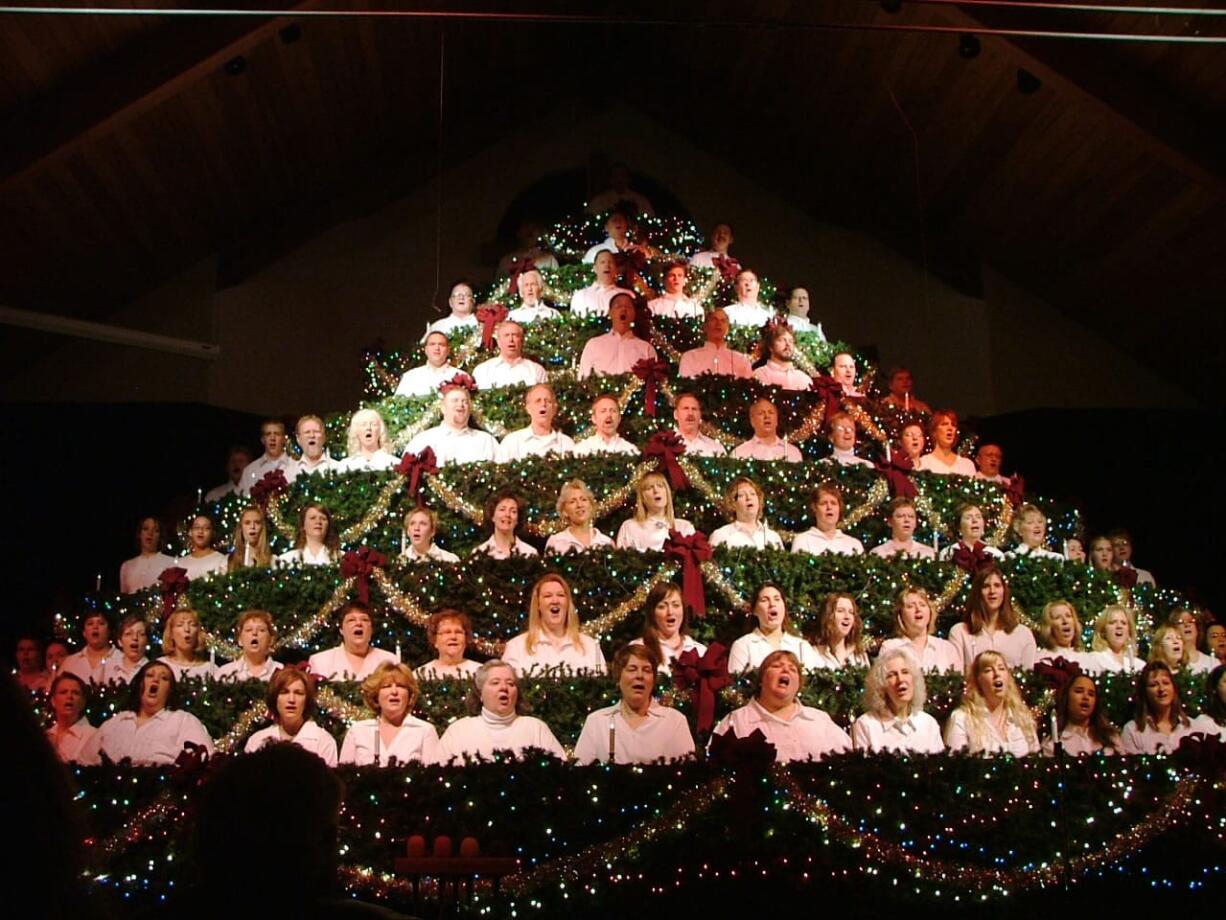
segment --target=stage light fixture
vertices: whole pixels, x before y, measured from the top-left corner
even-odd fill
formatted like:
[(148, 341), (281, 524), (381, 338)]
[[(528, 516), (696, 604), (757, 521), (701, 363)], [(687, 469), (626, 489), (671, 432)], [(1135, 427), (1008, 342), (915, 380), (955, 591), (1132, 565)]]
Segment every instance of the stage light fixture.
[(966, 33), (960, 36), (958, 47), (958, 54), (964, 59), (969, 60), (978, 56), (981, 51), (981, 44), (980, 39), (975, 35), (970, 33)]
[(243, 74), (247, 68), (246, 58), (240, 55), (233, 58), (226, 62), (224, 69), (226, 73), (232, 77), (237, 77)]
[(302, 28), (299, 23), (295, 22), (280, 29), (278, 34), (282, 43), (286, 45), (293, 44), (302, 38)]
[(1042, 81), (1036, 76), (1024, 68), (1018, 68), (1017, 73), (1017, 87), (1020, 93), (1024, 95), (1031, 95), (1037, 92), (1042, 86)]

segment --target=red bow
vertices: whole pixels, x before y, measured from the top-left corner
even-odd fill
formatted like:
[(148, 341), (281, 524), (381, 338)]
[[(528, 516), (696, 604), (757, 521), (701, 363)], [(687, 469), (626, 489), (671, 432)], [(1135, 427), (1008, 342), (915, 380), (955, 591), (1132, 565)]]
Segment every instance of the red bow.
[(728, 670), (728, 649), (719, 642), (714, 642), (701, 657), (695, 649), (689, 649), (680, 653), (673, 662), (671, 670), (674, 682), (678, 689), (690, 692), (695, 707), (697, 732), (701, 734), (708, 733), (714, 724), (716, 694), (731, 682)]
[(730, 256), (716, 256), (713, 260), (713, 266), (720, 273), (722, 280), (733, 284), (741, 270), (741, 266), (738, 260)]
[(439, 390), (444, 395), (454, 389), (462, 388), (468, 390), (471, 394), (477, 391), (478, 387), (474, 379), (466, 373), (462, 372), (458, 372), (450, 378), (439, 385)]
[(1024, 499), (1024, 495), (1025, 483), (1023, 477), (1019, 474), (1014, 474), (1007, 482), (1004, 487), (1008, 497), (1015, 508), (1020, 507)]
[(825, 406), (825, 418), (829, 418), (841, 409), (841, 400), (844, 395), (842, 384), (830, 376), (820, 375), (813, 378), (809, 390), (816, 393), (823, 399)]
[(1116, 585), (1123, 588), (1130, 589), (1134, 588), (1138, 579), (1138, 573), (1136, 569), (1130, 565), (1125, 564), (1116, 569), (1113, 574), (1113, 578)]
[(364, 604), (369, 604), (369, 577), (376, 569), (384, 567), (387, 563), (387, 557), (368, 546), (363, 546), (357, 550), (346, 552), (342, 558), (340, 569), (341, 578), (345, 579), (356, 577), (359, 600)]
[(1199, 768), (1213, 777), (1226, 773), (1226, 744), (1218, 735), (1199, 732), (1194, 732), (1183, 737), (1176, 752), (1180, 760), (1195, 768)]
[(276, 469), (265, 474), (251, 489), (250, 496), (262, 509), (266, 509), (269, 501), (272, 497), (288, 490), (289, 484), (282, 469)]
[(986, 545), (981, 541), (977, 541), (969, 550), (964, 543), (959, 541), (952, 554), (952, 561), (958, 566), (973, 576), (981, 568), (992, 565), (994, 560), (986, 552)]
[(767, 740), (761, 729), (756, 729), (744, 738), (738, 738), (730, 727), (727, 732), (714, 736), (711, 741), (709, 756), (712, 761), (723, 763), (731, 766), (764, 769), (768, 768), (776, 761), (777, 748)]
[(1051, 685), (1058, 692), (1073, 679), (1083, 673), (1079, 664), (1060, 656), (1051, 661), (1039, 661), (1034, 666), (1035, 673)]
[(690, 608), (695, 617), (701, 618), (706, 616), (705, 592), (700, 562), (711, 560), (714, 552), (703, 532), (696, 532), (686, 537), (673, 528), (664, 544), (663, 549), (666, 558), (680, 560), (682, 567), (682, 595), (684, 604)]
[(642, 358), (633, 365), (632, 372), (645, 383), (645, 407), (647, 415), (654, 418), (657, 413), (658, 386), (665, 380), (669, 366), (667, 362), (658, 359)]
[(659, 461), (672, 489), (675, 491), (689, 487), (689, 481), (684, 471), (677, 462), (677, 457), (685, 453), (685, 443), (677, 433), (665, 431), (654, 434), (644, 448), (643, 453), (645, 458), (653, 458)]
[(518, 278), (522, 273), (533, 270), (537, 268), (534, 258), (530, 256), (524, 256), (521, 258), (513, 260), (510, 266), (510, 277), (508, 291), (513, 296), (518, 295)]
[(482, 326), (482, 348), (487, 350), (493, 347), (493, 338), (495, 327), (507, 317), (508, 311), (504, 305), (495, 303), (479, 306), (476, 311), (476, 318)]
[(421, 477), (434, 474), (438, 472), (435, 455), (431, 447), (426, 446), (419, 454), (404, 453), (396, 469), (398, 473), (409, 478), (408, 493), (416, 499), (421, 505), (420, 492)]
[(910, 459), (904, 456), (899, 461), (892, 458), (889, 462), (874, 461), (874, 468), (886, 478), (891, 496), (896, 497), (915, 498), (918, 494), (915, 486), (907, 474), (913, 469)]
[(159, 576), (159, 588), (162, 600), (163, 615), (167, 617), (175, 610), (178, 600), (185, 592), (189, 584), (187, 570), (181, 567), (176, 566), (166, 568)]

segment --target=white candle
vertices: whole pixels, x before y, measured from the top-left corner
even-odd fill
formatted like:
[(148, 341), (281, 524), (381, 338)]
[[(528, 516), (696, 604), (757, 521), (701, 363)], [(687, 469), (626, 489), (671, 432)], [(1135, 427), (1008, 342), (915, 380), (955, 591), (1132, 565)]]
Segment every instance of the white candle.
[(904, 410), (909, 413), (909, 390), (904, 395)]
[(212, 665), (216, 666), (216, 650), (215, 646), (211, 646), (209, 652), (209, 658)]
[(203, 499), (203, 489), (198, 487), (198, 491), (197, 502), (198, 505), (202, 503)]
[(609, 720), (609, 762), (612, 763), (615, 761), (615, 734), (616, 736), (615, 720), (612, 715)]
[(399, 663), (402, 659), (401, 650), (401, 646), (399, 642), (397, 642), (395, 648), (395, 657)]
[(888, 440), (885, 444), (885, 455), (887, 464), (892, 463), (891, 453), (891, 449)]
[(940, 547), (939, 542), (939, 532), (934, 531), (934, 551), (939, 554)]
[(1060, 737), (1058, 727), (1058, 720), (1055, 706), (1054, 705), (1050, 713), (1051, 733), (1052, 742), (1054, 746), (1060, 744)]
[(102, 587), (102, 577), (99, 572), (96, 576), (96, 592), (100, 592)]

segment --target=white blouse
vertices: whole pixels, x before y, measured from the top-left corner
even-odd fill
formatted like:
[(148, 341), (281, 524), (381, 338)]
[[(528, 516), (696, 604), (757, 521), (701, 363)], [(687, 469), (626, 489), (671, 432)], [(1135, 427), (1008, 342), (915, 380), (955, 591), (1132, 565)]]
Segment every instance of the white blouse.
[(343, 740), (339, 760), (343, 764), (385, 766), (394, 760), (399, 763), (417, 762), (432, 764), (439, 762), (439, 739), (435, 726), (425, 721), (407, 714), (390, 746), (383, 747), (379, 729), (379, 719), (372, 719), (356, 722), (351, 725)]
[(176, 566), (176, 559), (164, 553), (159, 552), (148, 556), (140, 555), (127, 560), (121, 565), (119, 577), (121, 593), (126, 594), (134, 593), (157, 584), (163, 570)]
[(960, 651), (957, 646), (945, 639), (930, 634), (926, 639), (922, 652), (918, 652), (910, 639), (897, 637), (883, 641), (879, 649), (878, 657), (892, 649), (901, 648), (911, 653), (919, 663), (923, 672), (933, 671), (964, 670), (965, 666)]
[(270, 658), (265, 661), (263, 669), (258, 675), (254, 673), (251, 665), (245, 656), (241, 657), (218, 668), (216, 672), (215, 679), (220, 682), (241, 682), (256, 679), (268, 682), (276, 671), (283, 667), (282, 663)]
[(747, 529), (739, 522), (733, 522), (716, 529), (709, 537), (710, 546), (726, 546), (730, 548), (750, 548), (762, 550), (768, 547), (784, 550), (784, 544), (778, 533), (763, 523)]
[(312, 720), (306, 720), (297, 734), (291, 737), (283, 735), (279, 725), (272, 725), (252, 735), (244, 747), (245, 753), (253, 753), (267, 744), (283, 741), (288, 741), (318, 756), (330, 767), (337, 766), (337, 749), (335, 741), (331, 735)]
[(100, 752), (114, 763), (126, 757), (131, 759), (134, 764), (173, 764), (183, 750), (186, 743), (190, 742), (203, 746), (210, 756), (215, 752), (213, 742), (201, 722), (194, 716), (182, 710), (163, 709), (142, 724), (138, 724), (137, 714), (131, 711), (118, 712), (103, 724), (95, 737)]
[(333, 564), (334, 560), (333, 555), (325, 545), (316, 550), (312, 550), (308, 546), (304, 546), (301, 550), (295, 549), (279, 555), (274, 558), (278, 566), (320, 566)]
[(496, 559), (509, 559), (513, 557), (530, 557), (539, 555), (538, 551), (532, 546), (521, 539), (516, 538), (514, 548), (510, 551), (504, 550), (495, 543), (495, 539), (492, 534), (488, 539), (474, 548), (469, 555), (475, 555), (482, 553)]
[(606, 669), (606, 664), (599, 644), (593, 637), (580, 633), (578, 645), (568, 637), (557, 638), (541, 630), (538, 634), (533, 650), (530, 654), (527, 645), (528, 633), (522, 633), (507, 641), (501, 658), (521, 675), (550, 668), (564, 667), (574, 671), (585, 671), (602, 675)]
[(795, 536), (791, 548), (792, 553), (806, 552), (815, 555), (830, 553), (848, 555), (862, 555), (864, 551), (863, 544), (857, 539), (846, 534), (840, 530), (836, 530), (833, 536), (827, 536), (815, 526)]
[(584, 546), (567, 528), (550, 536), (546, 542), (545, 549), (545, 554), (567, 554), (572, 552), (579, 553), (603, 547), (611, 547), (615, 544), (611, 538), (604, 534), (600, 530), (593, 527), (590, 534), (590, 545)]
[(507, 751), (518, 757), (528, 748), (541, 748), (556, 759), (565, 760), (566, 754), (549, 727), (542, 721), (533, 717), (512, 715), (506, 718), (501, 718), (483, 709), (480, 715), (458, 719), (445, 730), (440, 743), (439, 763), (448, 763), (455, 759), (474, 758), (491, 758), (496, 751)]
[(167, 656), (162, 656), (156, 660), (169, 667), (178, 683), (187, 678), (191, 678), (211, 681), (216, 679), (217, 667), (211, 660), (205, 659), (186, 666), (174, 661)]
[(743, 738), (760, 729), (768, 741), (776, 747), (776, 763), (813, 759), (819, 760), (827, 754), (852, 751), (852, 743), (848, 734), (823, 711), (815, 708), (798, 705), (791, 719), (785, 719), (767, 711), (756, 699), (725, 716), (714, 730), (714, 734), (721, 735), (731, 731), (738, 738)]
[(1226, 724), (1217, 723), (1208, 713), (1202, 713), (1192, 721), (1192, 732), (1202, 733), (1208, 735), (1215, 735), (1226, 742)]
[(776, 650), (790, 651), (797, 656), (803, 670), (812, 670), (821, 667), (817, 652), (807, 640), (789, 633), (782, 633), (778, 647), (774, 644), (756, 627), (754, 630), (736, 639), (730, 648), (728, 665), (729, 673), (735, 675), (748, 670), (756, 670), (770, 653)]
[(929, 453), (921, 456), (916, 466), (917, 471), (923, 471), (946, 475), (952, 474), (973, 477), (977, 475), (977, 469), (971, 459), (958, 455), (952, 464), (947, 464), (933, 453)]
[(867, 653), (851, 654), (846, 661), (840, 661), (829, 648), (819, 646), (815, 648), (817, 656), (817, 668), (838, 670), (844, 667), (868, 667), (870, 662)]
[(395, 654), (375, 647), (370, 647), (358, 671), (354, 673), (343, 644), (314, 654), (308, 660), (308, 667), (310, 672), (325, 679), (362, 680), (374, 673), (377, 668), (385, 663), (395, 664), (400, 661)]
[[(670, 530), (666, 520), (651, 518), (641, 522), (631, 517), (622, 523), (616, 536), (616, 546), (620, 548), (629, 548), (641, 551), (662, 551)], [(679, 518), (674, 519), (673, 528), (684, 536), (692, 535), (696, 530), (688, 521)]]
[(123, 656), (120, 650), (112, 646), (97, 666), (92, 665), (84, 649), (66, 657), (60, 670), (79, 676), (85, 683), (105, 684), (123, 677), (117, 673), (123, 661)]
[(459, 679), (471, 677), (481, 667), (480, 663), (469, 659), (464, 659), (456, 665), (445, 665), (437, 658), (417, 668), (414, 673), (417, 680), (436, 680), (448, 678)]
[(1028, 738), (1023, 729), (1010, 719), (1006, 724), (1006, 734), (1003, 738), (989, 719), (982, 748), (973, 749), (968, 726), (968, 718), (965, 709), (959, 708), (952, 713), (945, 727), (945, 744), (951, 752), (966, 751), (973, 754), (984, 753), (990, 754), (1008, 753), (1019, 757), (1038, 752), (1039, 744), (1036, 736)]
[(1169, 734), (1149, 725), (1140, 729), (1135, 720), (1131, 720), (1124, 725), (1121, 734), (1121, 746), (1123, 753), (1135, 755), (1140, 754), (1170, 754), (1175, 752), (1183, 738), (1194, 732), (1193, 723), (1188, 721), (1176, 726)]
[(661, 759), (672, 761), (693, 756), (695, 746), (686, 718), (679, 712), (653, 701), (649, 704), (647, 719), (634, 728), (626, 720), (621, 703), (596, 710), (587, 716), (574, 752), (575, 760), (582, 764), (597, 762), (606, 763), (610, 761), (610, 746), (613, 750), (613, 762), (625, 764), (654, 762)]
[(408, 562), (436, 561), (450, 563), (456, 563), (460, 561), (459, 556), (443, 549), (432, 543), (424, 555), (420, 553), (406, 540), (399, 557)]
[(1119, 657), (1108, 649), (1086, 653), (1083, 657), (1082, 667), (1090, 674), (1098, 674), (1106, 672), (1115, 673), (1123, 672), (1138, 673), (1144, 668), (1145, 664), (1144, 660), (1134, 655), (1130, 655), (1126, 651)]
[(61, 729), (57, 723), (47, 730), (46, 736), (62, 762), (68, 763), (73, 762), (85, 765), (97, 765), (100, 761), (95, 737), (98, 730), (90, 724), (83, 715), (76, 723), (66, 729)]
[(399, 464), (399, 458), (383, 449), (379, 448), (370, 455), (359, 453), (346, 457), (338, 462), (336, 466), (337, 472), (345, 473), (350, 472), (380, 472), (394, 469)]
[(185, 569), (187, 580), (196, 580), (226, 573), (228, 569), (228, 560), (226, 556), (216, 551), (210, 551), (207, 555), (200, 557), (194, 557), (189, 554), (176, 558), (173, 565)]
[(875, 556), (883, 558), (891, 558), (899, 554), (912, 558), (934, 559), (936, 555), (934, 548), (913, 540), (909, 545), (900, 544), (891, 539), (873, 548), (870, 553)]
[[(662, 643), (658, 643), (658, 652), (661, 659), (657, 669), (659, 674), (670, 675), (673, 661), (683, 652), (692, 650), (696, 652), (700, 657), (706, 653), (707, 647), (686, 634), (683, 638), (680, 648), (675, 648)], [(644, 639), (639, 637), (631, 640), (630, 645), (645, 645)]]
[(966, 624), (959, 622), (952, 627), (949, 634), (949, 641), (958, 648), (967, 670), (972, 667), (977, 655), (986, 651), (995, 651), (1002, 655), (1010, 668), (1033, 669), (1037, 648), (1033, 633), (1020, 623), (1010, 632), (982, 628), (978, 634), (972, 634)]
[[(1088, 729), (1066, 725), (1060, 735), (1061, 746), (1066, 754), (1076, 757), (1092, 755), (1101, 751), (1110, 754), (1118, 753), (1112, 748), (1105, 748), (1091, 737)], [(1052, 740), (1049, 736), (1042, 743), (1042, 750), (1045, 756), (1054, 756), (1055, 750)]]
[(939, 754), (946, 752), (939, 724), (934, 717), (923, 711), (900, 718), (892, 718), (885, 722), (875, 715), (865, 712), (853, 722), (851, 735), (855, 749), (872, 753), (882, 752)]

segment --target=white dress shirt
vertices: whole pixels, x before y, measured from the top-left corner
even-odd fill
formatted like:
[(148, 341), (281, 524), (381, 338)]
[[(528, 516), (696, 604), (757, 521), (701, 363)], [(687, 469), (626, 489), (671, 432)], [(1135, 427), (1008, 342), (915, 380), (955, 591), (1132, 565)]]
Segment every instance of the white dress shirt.
[(788, 314), (786, 318), (792, 329), (797, 332), (816, 332), (821, 339), (826, 340), (820, 323), (814, 324), (806, 318), (795, 314)]
[(851, 450), (836, 448), (832, 448), (832, 453), (825, 460), (836, 463), (841, 466), (865, 466), (872, 467), (873, 463), (869, 460), (858, 456)]
[(965, 667), (959, 648), (947, 640), (934, 635), (927, 635), (923, 651), (917, 651), (911, 640), (903, 637), (890, 638), (882, 642), (878, 653), (878, 657), (895, 648), (901, 648), (910, 653), (918, 662), (924, 672), (935, 671), (944, 672), (949, 670), (964, 671)]
[(507, 641), (501, 658), (520, 675), (526, 675), (535, 671), (561, 667), (577, 672), (582, 671), (603, 675), (607, 667), (598, 640), (581, 632), (578, 645), (567, 636), (559, 638), (541, 630), (531, 654), (527, 647), (528, 633), (522, 633)]
[(715, 268), (715, 260), (721, 257), (728, 258), (727, 255), (714, 250), (705, 250), (694, 254), (689, 260), (691, 265), (697, 267), (711, 269)]
[(817, 667), (822, 669), (837, 670), (847, 667), (868, 667), (870, 662), (867, 653), (853, 653), (849, 655), (846, 661), (840, 661), (836, 655), (828, 648), (819, 645), (814, 648), (818, 659)]
[(468, 329), (475, 331), (479, 327), (479, 323), (474, 313), (463, 316), (458, 316), (451, 314), (435, 321), (428, 326), (427, 332), (422, 341), (431, 333), (437, 331), (449, 336), (457, 330)]
[[(682, 637), (682, 644), (678, 649), (663, 643), (658, 643), (658, 650), (660, 661), (657, 673), (665, 675), (671, 674), (672, 663), (681, 653), (692, 650), (696, 652), (700, 657), (706, 653), (708, 647), (687, 635)], [(630, 645), (645, 645), (644, 640), (639, 637), (631, 640)]]
[(210, 756), (215, 753), (214, 744), (201, 722), (194, 716), (182, 710), (163, 709), (142, 724), (138, 724), (137, 713), (130, 711), (118, 712), (102, 724), (94, 738), (101, 753), (114, 763), (126, 757), (136, 764), (170, 765), (174, 763), (188, 742), (203, 746)]
[(761, 550), (768, 548), (784, 549), (784, 544), (779, 534), (765, 524), (746, 526), (738, 522), (732, 522), (717, 529), (710, 534), (709, 541), (711, 546), (726, 546), (730, 548), (751, 548)]
[(355, 673), (343, 644), (311, 655), (308, 661), (308, 668), (311, 673), (326, 679), (363, 680), (385, 663), (396, 664), (399, 660), (395, 654), (382, 649), (371, 647), (363, 659), (359, 668)]
[(184, 665), (166, 656), (161, 656), (156, 660), (160, 663), (166, 665), (172, 672), (177, 682), (181, 682), (185, 679), (197, 679), (207, 681), (212, 681), (216, 679), (217, 667), (211, 660), (207, 659), (196, 661), (189, 665)]
[(615, 544), (612, 539), (597, 529), (593, 527), (590, 534), (590, 543), (586, 546), (567, 529), (558, 532), (550, 536), (545, 545), (545, 555), (557, 554), (580, 553), (603, 547), (611, 547)]
[(753, 370), (753, 377), (761, 383), (767, 385), (777, 386), (787, 390), (808, 390), (812, 382), (812, 378), (807, 374), (791, 364), (782, 365), (770, 360)]
[(279, 725), (274, 724), (253, 734), (244, 746), (244, 753), (254, 753), (267, 744), (283, 741), (287, 741), (319, 757), (328, 767), (335, 767), (338, 761), (337, 748), (334, 738), (312, 720), (306, 720), (295, 736), (283, 736)]
[[(1088, 756), (1103, 751), (1109, 754), (1118, 753), (1112, 748), (1105, 748), (1091, 737), (1088, 729), (1079, 728), (1070, 724), (1064, 727), (1060, 734), (1061, 745), (1065, 753), (1075, 757)], [(1041, 746), (1045, 756), (1054, 756), (1055, 750), (1050, 737), (1044, 739)]]
[(647, 307), (654, 316), (665, 318), (702, 318), (706, 313), (698, 301), (683, 295), (678, 297), (666, 294), (648, 301)]
[(394, 469), (399, 464), (400, 458), (380, 448), (368, 456), (361, 453), (348, 456), (337, 462), (336, 470), (343, 473), (352, 472), (382, 472)]
[(436, 561), (450, 563), (456, 563), (460, 561), (459, 556), (443, 549), (432, 543), (425, 554), (420, 554), (410, 543), (406, 543), (401, 551), (400, 558), (410, 562)]
[(560, 319), (562, 315), (560, 311), (542, 303), (538, 303), (531, 306), (520, 306), (510, 311), (507, 315), (507, 319), (522, 324), (529, 324), (540, 320), (549, 321)]
[(122, 677), (118, 672), (123, 660), (122, 652), (112, 645), (96, 666), (91, 664), (85, 649), (69, 655), (64, 659), (60, 670), (76, 675), (87, 684), (106, 684)]
[(276, 470), (281, 470), (289, 480), (294, 474), (297, 461), (285, 451), (278, 458), (271, 458), (265, 453), (245, 467), (237, 490), (238, 494), (245, 496), (250, 495), (252, 487), (262, 480), (265, 475)]
[(187, 580), (207, 579), (215, 575), (225, 574), (228, 570), (228, 560), (226, 556), (216, 551), (209, 551), (205, 556), (196, 557), (189, 554), (175, 558), (174, 566), (185, 569)]
[(1220, 724), (1213, 719), (1210, 715), (1204, 713), (1192, 720), (1191, 726), (1192, 732), (1201, 733), (1208, 735), (1215, 735), (1221, 740), (1226, 741), (1226, 725)]
[(831, 553), (847, 555), (862, 555), (864, 551), (863, 544), (857, 539), (837, 529), (832, 536), (827, 536), (815, 526), (795, 536), (791, 548), (792, 553), (804, 552), (816, 555)]
[(575, 760), (581, 764), (610, 762), (610, 735), (612, 735), (613, 762), (622, 764), (651, 763), (660, 760), (672, 761), (694, 756), (695, 746), (686, 718), (675, 709), (662, 706), (653, 700), (649, 705), (646, 720), (634, 727), (627, 723), (621, 702), (592, 712), (587, 716), (574, 750)]
[(1162, 732), (1150, 725), (1140, 729), (1135, 720), (1131, 720), (1124, 725), (1121, 734), (1121, 748), (1123, 753), (1132, 755), (1143, 754), (1170, 754), (1176, 751), (1182, 739), (1195, 731), (1190, 720), (1176, 726), (1171, 733)]
[(159, 552), (148, 556), (139, 555), (126, 561), (121, 565), (119, 576), (121, 594), (130, 594), (158, 584), (161, 572), (176, 565), (176, 559), (164, 553)]
[(543, 366), (523, 356), (512, 363), (498, 355), (477, 365), (472, 375), (478, 387), (484, 390), (523, 384), (529, 386), (539, 383), (547, 382), (548, 376)]
[(945, 475), (953, 474), (974, 477), (977, 471), (973, 461), (967, 457), (957, 456), (952, 465), (947, 465), (932, 452), (921, 456), (915, 467), (917, 471), (925, 471)]
[(811, 644), (801, 637), (786, 632), (781, 635), (779, 644), (775, 645), (758, 628), (734, 640), (729, 652), (728, 669), (730, 674), (736, 675), (748, 670), (756, 670), (770, 653), (777, 650), (792, 652), (798, 659), (803, 670), (813, 670), (820, 667), (819, 656)]
[(739, 459), (751, 459), (761, 461), (772, 461), (801, 462), (802, 456), (798, 448), (784, 438), (776, 437), (773, 442), (767, 442), (756, 435), (736, 446), (732, 452), (733, 457)]
[(607, 251), (618, 255), (621, 251), (618, 247), (616, 243), (611, 237), (607, 237), (604, 241), (593, 246), (588, 249), (583, 257), (583, 263), (588, 264), (593, 264), (599, 253)]
[(944, 740), (949, 752), (966, 751), (973, 754), (985, 753), (989, 754), (1008, 753), (1020, 758), (1036, 752), (1040, 749), (1037, 736), (1029, 737), (1023, 729), (1010, 719), (1006, 724), (1006, 734), (1002, 738), (990, 718), (987, 723), (982, 749), (972, 749), (966, 711), (960, 707), (952, 713), (946, 725)]
[(1215, 657), (1207, 654), (1197, 649), (1193, 649), (1191, 657), (1188, 666), (1192, 673), (1197, 674), (1204, 674), (1208, 673), (1218, 666), (1219, 662)]
[(502, 463), (525, 459), (529, 457), (543, 457), (549, 454), (565, 455), (573, 453), (575, 446), (574, 441), (560, 430), (554, 429), (545, 435), (537, 435), (530, 426), (507, 433), (498, 446), (495, 461)]
[(1125, 651), (1119, 658), (1108, 649), (1088, 652), (1083, 657), (1082, 668), (1091, 674), (1098, 674), (1106, 672), (1115, 673), (1121, 672), (1138, 673), (1144, 668), (1145, 664), (1144, 660)]
[(782, 763), (812, 759), (819, 760), (827, 754), (852, 751), (852, 742), (848, 735), (825, 711), (798, 704), (791, 719), (782, 718), (766, 710), (755, 699), (725, 716), (714, 730), (714, 734), (722, 735), (730, 731), (738, 738), (745, 737), (760, 729), (768, 741), (776, 747), (776, 762)]
[(776, 315), (774, 311), (759, 303), (746, 304), (737, 302), (723, 307), (731, 325), (736, 326), (752, 326), (759, 327), (763, 325)]
[(239, 494), (239, 488), (238, 484), (231, 482), (226, 482), (207, 491), (203, 497), (204, 501), (208, 503), (212, 503), (220, 501), (230, 494)]
[[(960, 545), (969, 550), (974, 547), (967, 546), (961, 539), (953, 543), (948, 544), (939, 552), (939, 559), (942, 561), (952, 561), (954, 553)], [(983, 552), (986, 556), (996, 560), (1000, 560), (1004, 558), (1005, 554), (997, 548), (984, 543), (983, 546)]]
[(592, 316), (607, 316), (610, 300), (619, 293), (634, 296), (632, 291), (613, 285), (604, 288), (597, 282), (589, 286), (575, 291), (572, 297), (570, 308), (572, 314), (579, 317)]
[(316, 551), (305, 545), (301, 550), (297, 549), (288, 551), (275, 557), (276, 564), (281, 567), (296, 566), (320, 566), (333, 564), (335, 560), (325, 544)]
[(629, 374), (637, 362), (642, 359), (657, 360), (658, 356), (655, 348), (648, 342), (634, 335), (633, 330), (624, 335), (612, 331), (590, 338), (584, 345), (579, 364), (579, 377), (584, 380), (593, 374), (606, 375)]
[[(630, 548), (642, 551), (662, 551), (670, 530), (666, 520), (649, 518), (642, 523), (631, 517), (623, 522), (618, 531), (615, 542), (618, 548)], [(675, 518), (672, 529), (677, 530), (683, 537), (695, 533), (695, 528), (687, 521)]]
[(747, 379), (752, 378), (752, 368), (749, 358), (744, 354), (734, 351), (726, 345), (716, 346), (706, 341), (702, 346), (682, 352), (678, 368), (679, 376), (687, 378), (697, 377), (703, 374), (718, 374)]
[(1020, 623), (1010, 632), (982, 628), (978, 634), (972, 634), (966, 624), (959, 622), (952, 627), (949, 634), (949, 641), (958, 647), (968, 673), (978, 654), (987, 651), (995, 651), (1003, 656), (1009, 668), (1021, 668), (1028, 671), (1033, 669), (1037, 648), (1034, 636), (1030, 629)]
[(445, 665), (437, 658), (417, 668), (414, 673), (418, 680), (462, 679), (472, 677), (481, 666), (479, 662), (468, 659), (464, 659), (456, 665)]
[(399, 763), (419, 762), (425, 764), (439, 763), (440, 745), (436, 728), (430, 723), (407, 714), (391, 744), (384, 746), (380, 736), (378, 719), (361, 720), (352, 724), (343, 739), (339, 760), (343, 764), (387, 766), (394, 760)]
[(126, 684), (130, 684), (135, 676), (149, 661), (148, 657), (142, 656), (137, 662), (129, 664), (125, 658), (121, 657), (115, 665), (110, 677), (108, 678), (109, 682), (116, 683), (122, 682)]
[(685, 454), (689, 456), (705, 456), (709, 457), (726, 456), (726, 450), (719, 441), (700, 432), (692, 439), (686, 437), (679, 428), (674, 431), (686, 447)]
[(853, 722), (851, 735), (855, 749), (872, 753), (880, 752), (934, 754), (944, 753), (945, 748), (939, 723), (929, 714), (921, 711), (902, 718), (892, 718), (884, 722), (874, 714), (864, 713)]
[(491, 758), (496, 751), (506, 751), (518, 757), (528, 748), (538, 748), (561, 760), (566, 758), (565, 752), (548, 726), (540, 720), (529, 716), (512, 716), (502, 719), (483, 709), (480, 715), (458, 719), (447, 728), (441, 739), (439, 763), (448, 763), (457, 758)]
[(907, 546), (891, 539), (871, 549), (870, 554), (883, 558), (891, 558), (899, 554), (903, 554), (908, 557), (913, 558), (935, 559), (936, 551), (931, 547), (913, 540)]
[(244, 654), (240, 657), (218, 668), (214, 678), (219, 682), (244, 682), (250, 680), (260, 680), (267, 683), (275, 672), (283, 667), (283, 664), (270, 657), (264, 663), (263, 670), (257, 674), (253, 671), (250, 663)]
[(619, 435), (615, 435), (612, 439), (606, 440), (601, 434), (597, 433), (576, 443), (574, 451), (575, 456), (587, 456), (606, 453), (615, 454), (636, 455), (640, 454), (639, 448), (635, 445)]
[(331, 457), (326, 449), (315, 463), (309, 461), (305, 454), (297, 460), (295, 465), (286, 469), (285, 473), (287, 481), (293, 483), (299, 476), (316, 475), (321, 475), (331, 471), (338, 471), (339, 462)]
[(1048, 559), (1062, 562), (1066, 560), (1063, 555), (1044, 548), (1032, 548), (1024, 544), (1020, 544), (1008, 550), (1005, 554), (1006, 557), (1021, 557), (1033, 559)]
[(482, 553), (496, 559), (509, 559), (513, 557), (524, 557), (539, 556), (538, 552), (534, 547), (517, 537), (513, 548), (509, 551), (504, 550), (496, 544), (495, 538), (492, 534), (486, 541), (473, 548), (470, 555), (475, 555)]
[(459, 369), (448, 363), (437, 367), (427, 364), (415, 367), (404, 373), (401, 377), (394, 395), (409, 397), (422, 396), (438, 392), (439, 386), (459, 373)]
[(47, 738), (63, 763), (79, 763), (83, 765), (96, 765), (100, 762), (95, 736), (98, 730), (90, 724), (83, 715), (75, 724), (63, 730), (57, 723), (46, 731)]
[(470, 427), (458, 429), (444, 423), (417, 433), (409, 442), (405, 449), (405, 454), (419, 454), (428, 447), (434, 451), (436, 466), (487, 461), (492, 462), (496, 458), (498, 444), (492, 435), (482, 430)]

